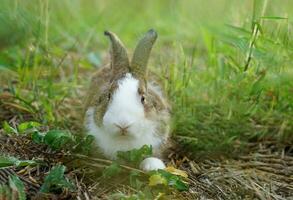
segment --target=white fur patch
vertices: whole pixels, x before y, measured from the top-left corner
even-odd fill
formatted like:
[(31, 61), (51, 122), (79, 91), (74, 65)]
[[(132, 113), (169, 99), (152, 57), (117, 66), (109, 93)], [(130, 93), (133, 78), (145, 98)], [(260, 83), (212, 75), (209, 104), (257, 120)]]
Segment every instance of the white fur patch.
[(140, 166), (140, 170), (141, 169), (145, 171), (149, 171), (161, 169), (167, 168), (166, 167), (162, 160), (159, 159), (154, 157), (150, 157), (145, 159), (141, 162)]
[(131, 125), (140, 120), (144, 120), (144, 110), (143, 106), (140, 101), (140, 97), (138, 94), (138, 87), (139, 81), (131, 76), (130, 74), (126, 74), (124, 78), (118, 81), (118, 89), (114, 93), (112, 99), (104, 116), (103, 121), (104, 126), (109, 126), (110, 131), (114, 131), (111, 126), (115, 123), (121, 125)]
[[(103, 126), (99, 128), (96, 124), (94, 118), (95, 112), (95, 108), (91, 107), (87, 110), (86, 117), (86, 126), (90, 134), (94, 135), (99, 146), (105, 156), (111, 159), (115, 159), (117, 151), (127, 151), (135, 148), (139, 148), (146, 144), (147, 145), (152, 145), (154, 150), (158, 148), (162, 142), (162, 139), (157, 136), (156, 133), (157, 122), (151, 121), (145, 118), (143, 105), (141, 103), (140, 97), (138, 93), (139, 81), (130, 74), (126, 74), (126, 76), (118, 82), (118, 88), (113, 94), (111, 102), (110, 102), (103, 118)], [(118, 128), (115, 124), (123, 126), (129, 126), (128, 131), (126, 135), (121, 135)]]

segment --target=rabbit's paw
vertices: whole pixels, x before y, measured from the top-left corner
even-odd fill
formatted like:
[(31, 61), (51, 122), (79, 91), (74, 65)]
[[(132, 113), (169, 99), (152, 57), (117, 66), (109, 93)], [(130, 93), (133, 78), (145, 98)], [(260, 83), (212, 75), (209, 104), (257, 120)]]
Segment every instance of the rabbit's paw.
[(159, 159), (154, 157), (150, 157), (145, 159), (140, 163), (140, 169), (144, 170), (145, 171), (149, 171), (153, 170), (162, 169), (166, 168), (166, 167), (162, 160)]

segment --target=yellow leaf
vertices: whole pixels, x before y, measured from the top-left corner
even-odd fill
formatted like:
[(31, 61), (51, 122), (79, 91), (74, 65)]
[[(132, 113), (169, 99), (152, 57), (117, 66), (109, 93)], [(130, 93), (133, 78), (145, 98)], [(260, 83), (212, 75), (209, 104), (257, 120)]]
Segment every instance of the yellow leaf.
[(150, 175), (149, 182), (149, 186), (153, 186), (161, 184), (163, 185), (167, 185), (167, 180), (159, 174), (155, 174), (151, 176)]
[(185, 171), (177, 169), (172, 166), (169, 166), (164, 169), (164, 170), (172, 174), (184, 177), (184, 178), (188, 178), (188, 175)]

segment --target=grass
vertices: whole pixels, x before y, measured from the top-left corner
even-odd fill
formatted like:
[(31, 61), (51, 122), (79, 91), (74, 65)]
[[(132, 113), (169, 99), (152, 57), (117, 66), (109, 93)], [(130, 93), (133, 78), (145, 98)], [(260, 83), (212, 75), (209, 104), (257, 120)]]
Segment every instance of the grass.
[(172, 105), (172, 132), (175, 138), (196, 156), (239, 153), (239, 149), (246, 152), (250, 143), (265, 141), (273, 141), (281, 148), (292, 148), (293, 134), (293, 72), (292, 67), (293, 59), (292, 21), (293, 3), (289, 1), (276, 2), (272, 0), (236, 1), (223, 0), (171, 1), (164, 0), (158, 1), (96, 1), (76, 0), (54, 1), (44, 0), (18, 1), (3, 0), (0, 9), (0, 93), (0, 120), (11, 122), (37, 121), (52, 128), (66, 129), (76, 134), (84, 133), (80, 114), (82, 98), (89, 82), (88, 76), (107, 60), (108, 41), (103, 35), (103, 30), (110, 30), (117, 33), (131, 52), (134, 48), (138, 38), (149, 28), (155, 28), (159, 34), (159, 38), (153, 50), (150, 62), (152, 70), (160, 74)]
[[(291, 140), (292, 122), (292, 68), (292, 41), (290, 37), (291, 26), (290, 21), (290, 2), (282, 3), (276, 9), (273, 2), (269, 1), (234, 2), (222, 1), (209, 8), (202, 0), (188, 3), (166, 1), (137, 3), (129, 1), (125, 3), (98, 1), (92, 3), (80, 1), (37, 1), (33, 2), (5, 1), (1, 20), (15, 28), (2, 30), (1, 43), (9, 45), (1, 51), (2, 69), (11, 69), (17, 77), (18, 85), (10, 85), (19, 97), (26, 100), (25, 106), (30, 107), (32, 102), (38, 103), (37, 108), (28, 108), (34, 113), (42, 112), (38, 119), (53, 126), (57, 123), (66, 128), (67, 118), (58, 110), (65, 98), (80, 98), (77, 89), (88, 85), (88, 80), (83, 80), (84, 75), (104, 63), (105, 52), (108, 47), (108, 41), (102, 36), (103, 30), (109, 29), (118, 33), (132, 51), (139, 36), (150, 27), (154, 27), (159, 33), (159, 40), (154, 49), (151, 64), (157, 72), (164, 71), (165, 87), (169, 94), (173, 109), (173, 134), (196, 138), (197, 144), (193, 145), (204, 151), (227, 148), (236, 142), (246, 142), (253, 138), (267, 137), (283, 141)], [(24, 95), (23, 89), (31, 90)], [(16, 35), (12, 39), (6, 35)]]
[[(38, 121), (67, 128), (66, 123), (70, 123), (59, 109), (65, 98), (79, 98), (78, 89), (87, 85), (89, 80), (83, 80), (85, 75), (103, 63), (107, 41), (102, 35), (103, 30), (110, 29), (118, 33), (131, 50), (138, 37), (150, 27), (154, 27), (159, 32), (160, 38), (153, 52), (152, 65), (157, 72), (165, 72), (165, 87), (169, 94), (173, 109), (173, 131), (175, 135), (196, 138), (197, 143), (192, 145), (203, 151), (218, 150), (239, 142), (246, 142), (253, 138), (267, 137), (283, 141), (291, 140), (292, 122), (292, 68), (292, 42), (290, 38), (290, 29), (289, 6), (289, 2), (280, 4), (276, 10), (272, 1), (258, 1), (242, 3), (231, 3), (224, 1), (209, 9), (200, 0), (191, 4), (166, 1), (137, 3), (132, 2), (130, 7), (115, 2), (103, 2), (85, 3), (81, 1), (68, 2), (42, 1), (28, 2), (4, 1), (3, 11), (1, 15), (2, 23), (14, 28), (1, 30), (1, 42), (4, 46), (1, 52), (2, 71), (11, 70), (19, 84), (12, 84), (11, 78), (3, 82), (11, 87), (21, 104), (37, 117)], [(222, 20), (216, 19), (224, 9), (228, 11), (223, 14)], [(199, 5), (209, 12), (200, 11)], [(138, 14), (135, 9), (144, 9)], [(243, 13), (243, 8), (250, 12)], [(25, 94), (22, 90), (29, 90)]]

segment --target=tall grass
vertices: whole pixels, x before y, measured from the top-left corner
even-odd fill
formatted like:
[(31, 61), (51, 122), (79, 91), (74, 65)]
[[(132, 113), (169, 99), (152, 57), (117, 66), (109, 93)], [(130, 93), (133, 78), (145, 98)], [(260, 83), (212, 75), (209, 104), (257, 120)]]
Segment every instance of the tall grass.
[(275, 140), (280, 144), (292, 144), (293, 118), (293, 86), (292, 55), (293, 45), (291, 37), (293, 2), (287, 1), (278, 2), (271, 0), (240, 1), (218, 0), (205, 1), (201, 0), (193, 1), (132, 1), (128, 0), (122, 1), (115, 0), (111, 1), (68, 0), (62, 1), (50, 0), (13, 1), (1, 0), (0, 53), (1, 74), (10, 69), (19, 83), (13, 86), (11, 76), (3, 82), (3, 88), (9, 85), (16, 97), (26, 101), (17, 101), (33, 113), (36, 119), (54, 126), (61, 126), (80, 132), (81, 122), (72, 121), (75, 104), (75, 100), (80, 98), (79, 89), (88, 84), (88, 74), (103, 63), (104, 52), (108, 47), (108, 42), (102, 34), (104, 30), (112, 30), (118, 34), (131, 51), (140, 35), (150, 28), (156, 29), (160, 35), (152, 54), (151, 65), (153, 70), (161, 74), (173, 108), (173, 131), (175, 138), (186, 144), (193, 150), (199, 152), (206, 152), (222, 150), (229, 152), (250, 142), (262, 140)]

